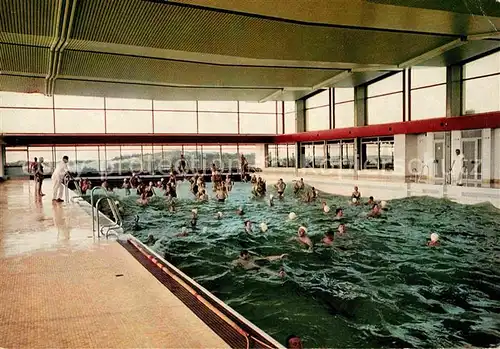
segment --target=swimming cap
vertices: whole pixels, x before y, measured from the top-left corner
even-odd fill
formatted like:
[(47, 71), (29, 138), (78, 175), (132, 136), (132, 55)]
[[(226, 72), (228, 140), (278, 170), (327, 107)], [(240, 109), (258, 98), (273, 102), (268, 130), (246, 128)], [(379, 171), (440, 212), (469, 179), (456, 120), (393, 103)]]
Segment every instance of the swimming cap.
[(305, 232), (303, 233), (307, 233), (307, 228), (303, 226), (300, 226), (298, 230), (300, 232), (302, 230)]
[(218, 211), (220, 212), (217, 212), (217, 217), (220, 218), (223, 216), (222, 212)]
[(432, 233), (430, 237), (432, 242), (435, 242), (439, 240), (439, 235), (436, 233)]
[(182, 233), (186, 233), (187, 231), (187, 227), (183, 227), (182, 229)]
[(274, 197), (274, 195), (272, 194), (270, 194), (269, 198), (272, 200)]
[(264, 222), (263, 221), (260, 225), (260, 228), (263, 233), (265, 233), (268, 229), (268, 227), (266, 223)]
[(330, 207), (327, 205), (326, 204), (323, 208), (323, 210), (326, 214), (327, 213), (330, 211)]
[(192, 213), (193, 213), (197, 214), (198, 212), (199, 211), (195, 208), (196, 209), (192, 209)]
[(387, 202), (385, 201), (381, 201), (380, 205), (381, 205), (382, 208), (385, 208), (387, 206)]
[(289, 217), (290, 220), (294, 220), (297, 216), (296, 215), (294, 212), (290, 212), (288, 217)]
[(357, 199), (356, 198), (352, 198), (352, 203), (357, 203)]

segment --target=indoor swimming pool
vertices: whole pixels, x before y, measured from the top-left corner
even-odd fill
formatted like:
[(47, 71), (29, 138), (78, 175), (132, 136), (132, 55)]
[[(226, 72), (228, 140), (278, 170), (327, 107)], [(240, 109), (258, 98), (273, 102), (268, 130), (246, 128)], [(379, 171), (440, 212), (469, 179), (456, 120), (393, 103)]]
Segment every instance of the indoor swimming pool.
[[(275, 200), (274, 207), (269, 207), (265, 200), (251, 199), (251, 184), (236, 183), (227, 202), (221, 203), (211, 200), (207, 203), (194, 202), (188, 183), (179, 183), (175, 212), (169, 212), (169, 205), (159, 190), (148, 206), (138, 205), (136, 195), (126, 197), (123, 190), (115, 191), (124, 211), (126, 230), (147, 244), (226, 303), (280, 342), (292, 333), (301, 336), (305, 347), (447, 347), (469, 344), (484, 347), (500, 344), (500, 248), (499, 241), (500, 211), (489, 204), (463, 205), (440, 199), (417, 197), (388, 201), (388, 208), (380, 218), (366, 218), (368, 205), (354, 206), (349, 204), (349, 198), (321, 193), (321, 198), (312, 203), (303, 203), (293, 195), (291, 188), (287, 188), (284, 200)], [(249, 271), (231, 265), (243, 248), (262, 256), (288, 254), (288, 258), (266, 264), (260, 269)], [(289, 239), (296, 236), (299, 226), (305, 226), (316, 245), (312, 253)], [(328, 228), (336, 230), (339, 222), (347, 224), (347, 235), (335, 238), (333, 246), (325, 247), (320, 242)], [(441, 245), (433, 248), (426, 245), (431, 232), (439, 233)], [(190, 225), (191, 211), (198, 208), (198, 220), (195, 230)], [(244, 222), (247, 218), (254, 223), (252, 235), (245, 232)], [(344, 216), (340, 221), (333, 219), (337, 207), (344, 208)], [(321, 209), (321, 200), (326, 200), (332, 210), (326, 215)], [(264, 221), (270, 229), (263, 234), (258, 227)], [(184, 227), (188, 228), (188, 236), (175, 237)], [(242, 217), (235, 213), (241, 205), (246, 213)], [(298, 215), (294, 221), (287, 217), (292, 210)], [(283, 278), (277, 275), (282, 266), (286, 274)], [(224, 215), (220, 221), (215, 218), (219, 210)], [(371, 194), (360, 189), (365, 197)]]

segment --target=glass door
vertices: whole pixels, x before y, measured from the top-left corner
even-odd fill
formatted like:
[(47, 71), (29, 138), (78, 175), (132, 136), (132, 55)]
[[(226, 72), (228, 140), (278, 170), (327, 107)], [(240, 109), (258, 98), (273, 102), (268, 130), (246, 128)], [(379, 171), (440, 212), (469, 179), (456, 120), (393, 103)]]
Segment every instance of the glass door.
[(462, 150), (464, 158), (465, 173), (463, 175), (467, 180), (472, 181), (481, 180), (481, 139), (462, 139)]
[(444, 174), (444, 140), (435, 140), (434, 143), (434, 177), (437, 178), (443, 178)]

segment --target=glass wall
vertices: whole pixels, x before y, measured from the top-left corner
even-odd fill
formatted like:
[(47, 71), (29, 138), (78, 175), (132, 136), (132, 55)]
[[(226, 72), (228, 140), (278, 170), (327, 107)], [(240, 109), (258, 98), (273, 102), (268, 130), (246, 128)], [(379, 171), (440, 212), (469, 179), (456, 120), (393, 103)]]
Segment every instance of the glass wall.
[(331, 90), (327, 89), (306, 99), (305, 102), (305, 126), (306, 131), (324, 130), (330, 128), (330, 91)]
[(327, 155), (326, 168), (343, 169), (353, 169), (355, 164), (354, 145), (354, 140), (337, 140), (327, 141)]
[(403, 73), (399, 72), (391, 76), (367, 86), (367, 117), (368, 125), (381, 124), (386, 123), (399, 122), (403, 121)]
[(463, 76), (463, 83), (464, 109), (466, 114), (470, 114), (495, 111), (500, 111), (500, 52), (498, 52), (473, 61), (464, 65)]
[(295, 168), (295, 144), (271, 144), (267, 146), (266, 167), (281, 167), (288, 168), (286, 167)]
[[(5, 92), (0, 92), (0, 133), (125, 133), (172, 133), (275, 134), (284, 132), (295, 133), (295, 101), (285, 103), (272, 101), (263, 103), (228, 101), (162, 101), (143, 99), (130, 99), (74, 96), (63, 96), (45, 97), (41, 95)], [(283, 124), (283, 113), (287, 114)]]
[(354, 88), (334, 88), (334, 122), (335, 128), (345, 128), (354, 126)]
[(394, 170), (394, 137), (375, 137), (373, 138), (363, 138), (361, 141), (361, 153), (362, 169), (383, 170)]
[(446, 115), (446, 67), (415, 67), (410, 69), (410, 97), (411, 103), (410, 120), (418, 120), (443, 117)]

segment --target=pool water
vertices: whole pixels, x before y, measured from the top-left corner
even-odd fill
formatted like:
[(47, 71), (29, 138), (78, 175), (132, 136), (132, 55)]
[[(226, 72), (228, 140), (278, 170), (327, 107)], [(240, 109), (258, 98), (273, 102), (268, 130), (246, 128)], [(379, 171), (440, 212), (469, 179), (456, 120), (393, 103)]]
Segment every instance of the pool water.
[[(301, 203), (288, 188), (284, 200), (275, 200), (275, 207), (269, 207), (264, 200), (251, 199), (251, 185), (237, 182), (226, 203), (211, 201), (205, 204), (194, 202), (187, 183), (181, 183), (178, 190), (177, 211), (171, 214), (163, 196), (154, 197), (148, 207), (136, 204), (137, 196), (126, 197), (119, 191), (125, 214), (125, 222), (130, 232), (145, 243), (152, 234), (158, 241), (149, 241), (151, 247), (241, 314), (281, 342), (291, 333), (301, 336), (306, 347), (443, 347), (470, 345), (485, 347), (500, 344), (500, 248), (499, 241), (500, 211), (488, 204), (467, 206), (440, 199), (417, 197), (389, 201), (388, 209), (381, 218), (367, 219), (368, 206), (350, 206), (348, 198), (324, 194), (314, 204)], [(252, 253), (264, 256), (288, 253), (288, 259), (270, 263), (260, 270), (252, 271), (235, 268), (230, 264), (238, 255), (241, 249), (247, 249)], [(323, 247), (318, 244), (328, 228), (336, 229), (340, 222), (333, 220), (335, 207), (344, 207), (348, 236), (335, 238), (334, 246)], [(306, 226), (311, 237), (318, 245), (312, 253), (288, 239), (296, 235), (299, 225)], [(251, 236), (244, 231), (244, 219), (268, 223), (268, 233), (260, 233), (257, 223)], [(441, 235), (441, 247), (426, 246), (431, 231)], [(196, 230), (190, 229), (190, 211), (198, 207), (199, 217)], [(326, 216), (321, 209), (321, 200), (326, 200), (332, 209)], [(174, 237), (185, 225), (191, 233), (186, 237)], [(246, 213), (243, 217), (236, 215), (234, 210), (243, 205)], [(284, 278), (275, 275), (282, 265), (286, 273)], [(290, 211), (297, 213), (297, 220), (287, 220)], [(222, 221), (215, 219), (217, 210), (224, 214)], [(140, 223), (133, 224), (137, 215)]]

